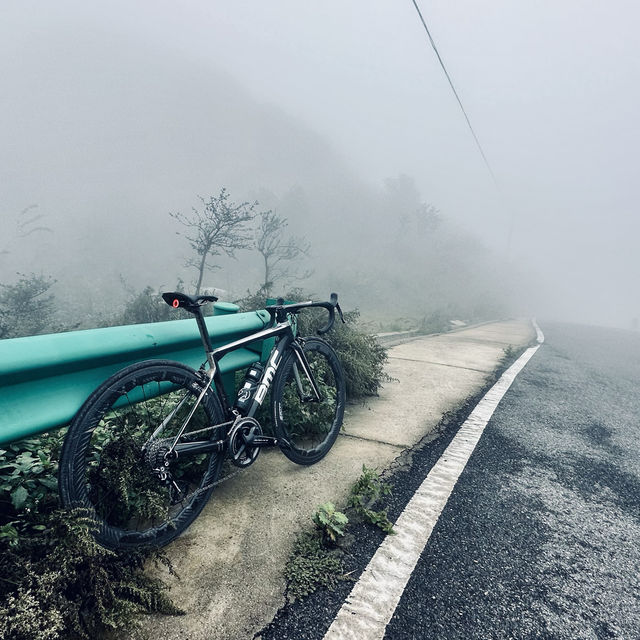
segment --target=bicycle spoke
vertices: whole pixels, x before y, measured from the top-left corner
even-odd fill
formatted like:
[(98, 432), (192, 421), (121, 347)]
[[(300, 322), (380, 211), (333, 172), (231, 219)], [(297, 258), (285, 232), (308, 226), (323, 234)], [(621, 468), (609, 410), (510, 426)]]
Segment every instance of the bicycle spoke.
[[(107, 546), (135, 546), (139, 544), (163, 544), (187, 526), (203, 506), (219, 473), (221, 454), (215, 450), (176, 457), (171, 455), (171, 438), (176, 436), (200, 395), (200, 383), (196, 373), (182, 365), (154, 361), (130, 367), (131, 374), (116, 374), (113, 382), (107, 381), (84, 414), (82, 423), (72, 426), (76, 454), (75, 473), (82, 478), (80, 482), (68, 482), (66, 490), (78, 495), (72, 501), (83, 503), (92, 509), (102, 524), (98, 535)], [(210, 394), (196, 408), (186, 428), (186, 436), (197, 431), (207, 432), (202, 437), (213, 440), (222, 417), (220, 407)]]

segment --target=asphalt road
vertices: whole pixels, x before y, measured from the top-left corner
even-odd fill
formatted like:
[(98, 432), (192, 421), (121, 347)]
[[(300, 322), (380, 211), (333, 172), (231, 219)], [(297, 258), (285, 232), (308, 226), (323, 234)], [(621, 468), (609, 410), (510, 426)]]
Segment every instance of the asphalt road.
[[(517, 378), (494, 414), (442, 514), (386, 630), (385, 639), (559, 638), (640, 638), (640, 418), (640, 334), (605, 329), (543, 324), (546, 341)], [(322, 593), (283, 611), (262, 638), (321, 638), (351, 587), (344, 585), (331, 594)], [(391, 516), (397, 515), (454, 434), (449, 428), (442, 437), (413, 453), (411, 468), (395, 473), (393, 498), (389, 505)], [(356, 573), (364, 567), (379, 540), (379, 535), (360, 529), (346, 559)]]
[[(442, 416), (481, 393), (508, 347), (521, 348), (536, 336), (531, 323), (525, 320), (505, 320), (438, 335), (426, 336), (390, 349), (386, 370), (394, 380), (383, 386), (377, 399), (347, 405), (344, 427), (329, 455), (319, 463), (305, 468), (294, 464), (276, 450), (264, 450), (254, 465), (220, 485), (193, 525), (164, 551), (175, 571), (161, 564), (147, 567), (170, 587), (169, 595), (176, 604), (187, 612), (184, 616), (170, 617), (159, 615), (142, 616), (139, 637), (156, 637), (165, 640), (233, 640), (251, 638), (268, 623), (286, 602), (284, 569), (298, 533), (310, 529), (316, 506), (329, 501), (345, 505), (350, 488), (359, 476), (363, 465), (384, 469), (395, 464), (396, 459), (438, 430)], [(360, 549), (347, 557), (355, 576), (365, 552)], [(376, 532), (364, 531), (357, 538), (359, 546), (365, 540), (377, 547)], [(309, 620), (301, 619), (302, 633), (307, 633)], [(287, 637), (303, 639), (298, 628)]]

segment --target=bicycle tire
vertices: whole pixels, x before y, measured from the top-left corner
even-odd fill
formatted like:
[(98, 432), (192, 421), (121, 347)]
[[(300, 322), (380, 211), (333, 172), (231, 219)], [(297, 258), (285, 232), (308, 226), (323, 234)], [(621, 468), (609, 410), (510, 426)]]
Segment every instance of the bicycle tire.
[[(310, 401), (311, 389), (309, 381), (299, 367), (295, 352), (289, 351), (276, 374), (272, 395), (272, 414), (275, 435), (280, 441), (280, 447), (285, 456), (297, 464), (306, 465), (314, 464), (323, 458), (333, 446), (342, 425), (345, 403), (345, 387), (344, 374), (338, 356), (330, 345), (322, 339), (311, 337), (303, 339), (303, 350), (322, 394), (321, 402)], [(296, 379), (296, 371), (303, 386), (303, 399), (299, 394)]]
[[(59, 491), (62, 504), (68, 508), (86, 508), (96, 523), (95, 537), (100, 544), (111, 549), (151, 548), (164, 546), (183, 532), (201, 512), (212, 492), (223, 462), (223, 453), (215, 451), (194, 456), (184, 456), (172, 461), (169, 470), (178, 488), (161, 481), (153, 466), (162, 466), (163, 454), (193, 402), (203, 390), (203, 380), (194, 370), (180, 363), (166, 360), (148, 360), (126, 367), (102, 383), (87, 399), (72, 422), (62, 448), (59, 472)], [(225, 418), (215, 390), (209, 388), (187, 428), (188, 432), (220, 424)], [(186, 401), (158, 434), (154, 432), (183, 396)], [(214, 428), (199, 440), (225, 437)]]

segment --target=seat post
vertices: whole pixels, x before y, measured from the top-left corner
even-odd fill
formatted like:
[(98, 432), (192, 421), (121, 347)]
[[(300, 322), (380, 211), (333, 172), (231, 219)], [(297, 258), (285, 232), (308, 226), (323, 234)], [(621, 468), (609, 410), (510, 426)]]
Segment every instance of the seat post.
[(209, 354), (213, 351), (211, 340), (208, 332), (204, 318), (201, 307), (199, 306), (192, 310), (195, 315), (198, 326), (200, 333), (202, 342), (206, 352)]

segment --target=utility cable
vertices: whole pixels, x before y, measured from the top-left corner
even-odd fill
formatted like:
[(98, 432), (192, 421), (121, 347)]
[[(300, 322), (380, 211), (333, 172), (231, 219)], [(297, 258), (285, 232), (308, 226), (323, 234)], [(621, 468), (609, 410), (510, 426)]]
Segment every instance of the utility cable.
[(472, 126), (469, 118), (442, 59), (424, 18), (417, 4), (416, 0), (411, 0), (418, 14), (442, 69), (447, 79), (455, 97), (461, 109), (473, 137), (486, 166), (497, 188), (498, 186), (497, 180), (480, 143), (479, 139)]

